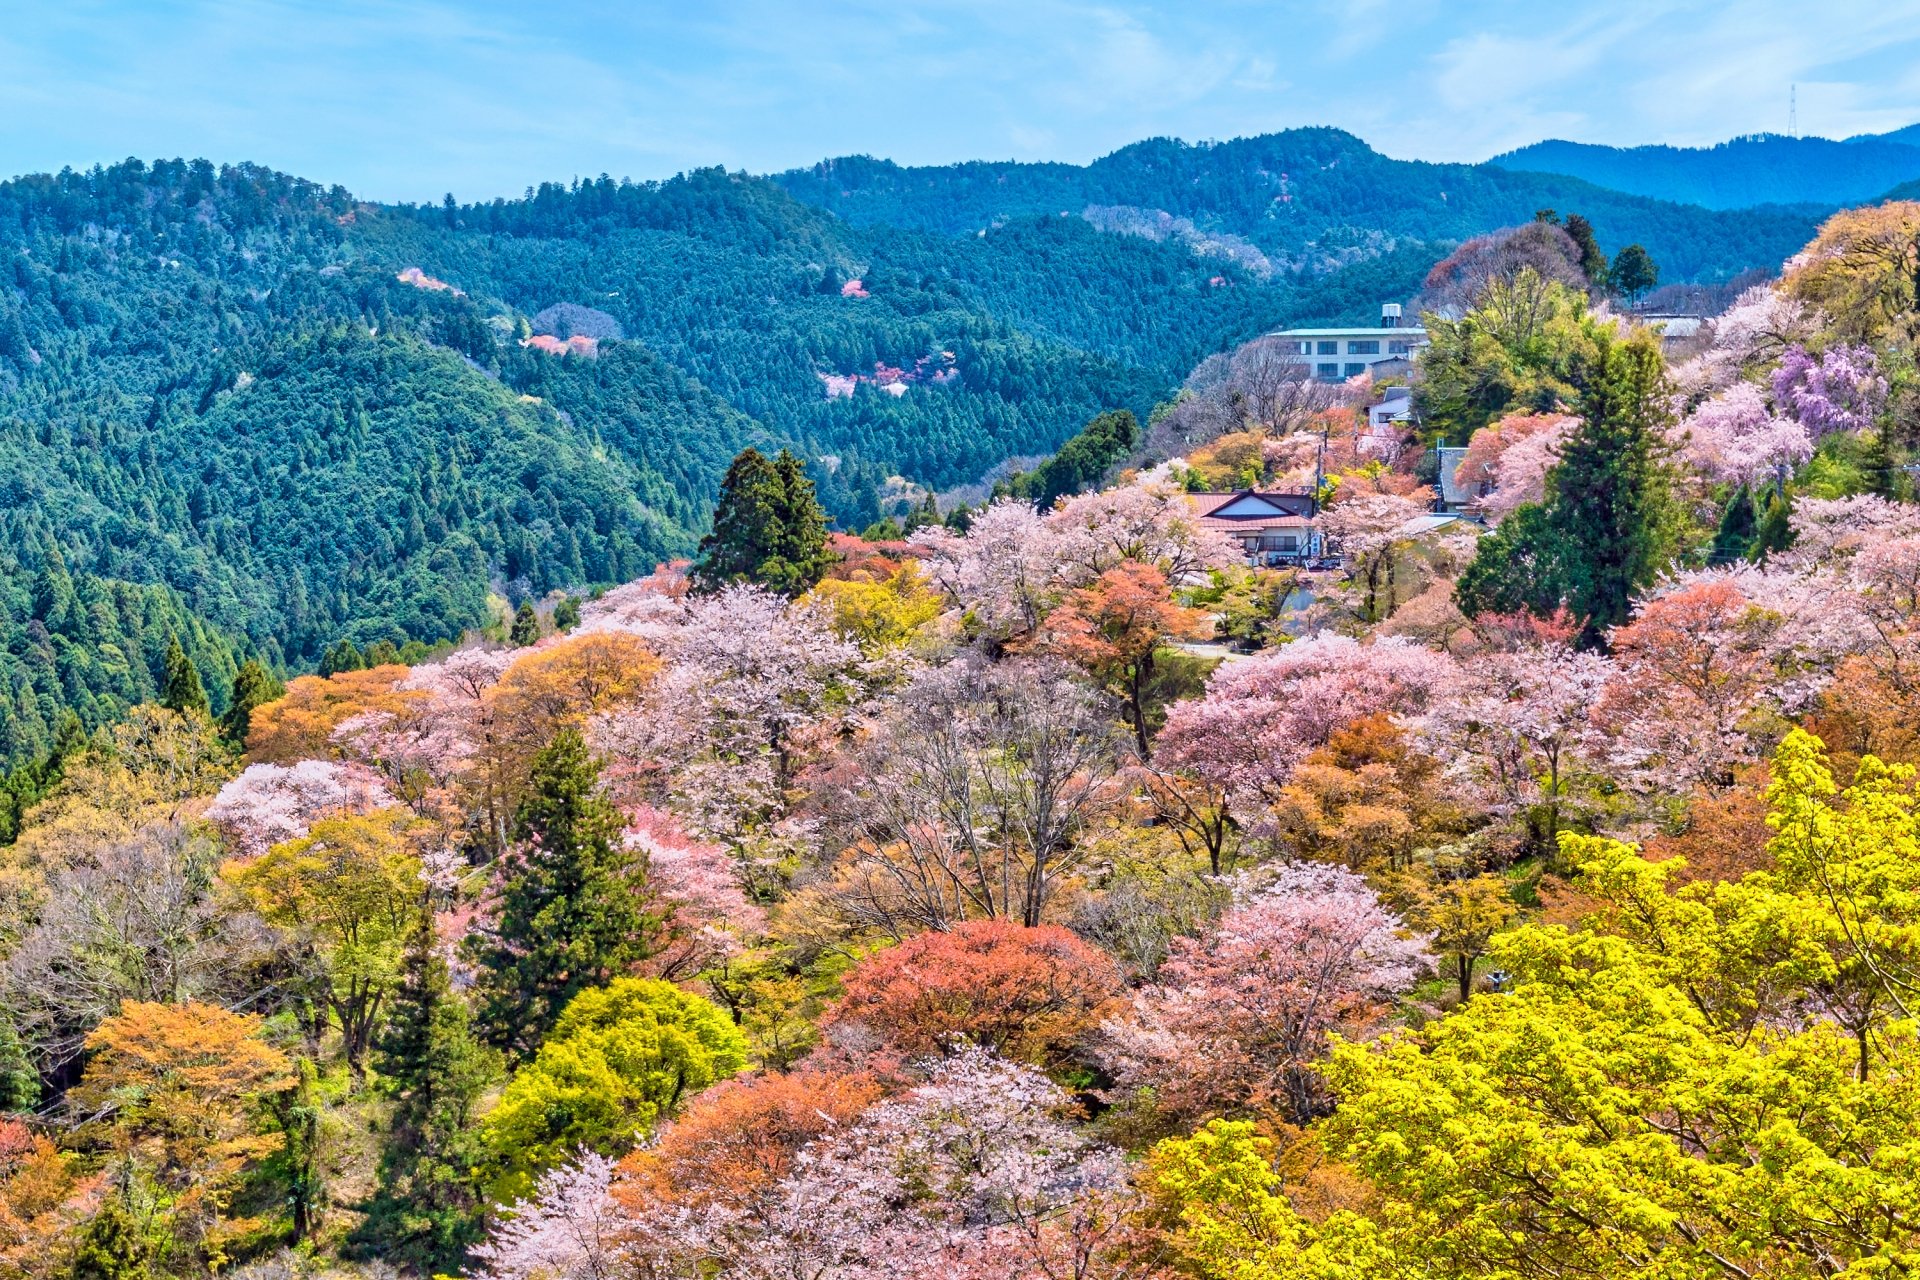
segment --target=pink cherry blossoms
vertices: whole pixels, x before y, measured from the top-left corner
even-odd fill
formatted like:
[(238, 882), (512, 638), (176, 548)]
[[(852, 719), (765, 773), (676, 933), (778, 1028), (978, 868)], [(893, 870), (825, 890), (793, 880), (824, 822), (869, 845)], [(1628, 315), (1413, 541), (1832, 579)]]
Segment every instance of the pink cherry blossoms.
[(1237, 901), (1204, 937), (1176, 937), (1154, 984), (1138, 993), (1130, 1011), (1105, 1025), (1102, 1059), (1116, 1081), (1116, 1100), (1150, 1089), (1153, 1108), (1170, 1119), (1191, 1123), (1225, 1110), (1282, 1108), (1296, 1123), (1306, 1121), (1323, 1106), (1319, 1086), (1307, 1065), (1324, 1052), (1329, 1031), (1363, 1029), (1385, 1000), (1409, 986), (1427, 967), (1425, 941), (1411, 935), (1362, 878), (1341, 867), (1314, 863), (1284, 865), (1270, 884), (1255, 890), (1242, 878)]
[(220, 790), (205, 815), (244, 857), (258, 856), (277, 844), (304, 836), (313, 823), (330, 816), (368, 813), (398, 804), (377, 773), (361, 764), (306, 759), (290, 766), (253, 764)]
[(1448, 655), (1396, 637), (1365, 644), (1345, 636), (1320, 634), (1218, 669), (1209, 682), (1205, 696), (1171, 706), (1156, 746), (1156, 763), (1190, 774), (1224, 791), (1244, 822), (1256, 819), (1260, 810), (1276, 798), (1300, 762), (1338, 730), (1367, 715), (1385, 712), (1410, 716), (1423, 712), (1458, 676), (1456, 665)]

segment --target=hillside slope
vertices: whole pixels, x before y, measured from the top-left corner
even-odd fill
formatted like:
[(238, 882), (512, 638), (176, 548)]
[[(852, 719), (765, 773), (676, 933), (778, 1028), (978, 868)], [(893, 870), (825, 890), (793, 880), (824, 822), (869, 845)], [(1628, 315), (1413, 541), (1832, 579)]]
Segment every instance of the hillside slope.
[(1389, 159), (1343, 131), (1319, 127), (1203, 145), (1162, 138), (1135, 144), (1085, 166), (1005, 162), (907, 168), (867, 157), (842, 157), (775, 178), (793, 194), (858, 223), (924, 227), (951, 235), (970, 234), (1009, 219), (1123, 209), (1190, 220), (1199, 232), (1236, 237), (1285, 266), (1320, 266), (1374, 253), (1407, 240), (1456, 240), (1531, 218), (1542, 207), (1582, 213), (1593, 222), (1607, 251), (1637, 241), (1648, 247), (1670, 279), (1724, 279), (1756, 265), (1775, 266), (1804, 242), (1819, 215), (1815, 209), (1772, 209), (1734, 215), (1607, 190), (1571, 177), (1521, 172), (1497, 165), (1434, 164)]
[(1452, 242), (1553, 205), (1588, 213), (1607, 243), (1644, 239), (1671, 278), (1722, 276), (1776, 260), (1807, 235), (1810, 211), (1723, 215), (1485, 167), (1404, 165), (1328, 129), (1207, 147), (1145, 142), (1088, 167), (973, 165), (926, 171), (852, 160), (770, 180), (706, 169), (665, 182), (546, 184), (520, 200), (461, 207), (388, 207), (256, 166), (170, 160), (0, 183), (0, 708), (0, 758), (43, 748), (64, 709), (98, 725), (159, 688), (167, 645), (178, 637), (223, 698), (225, 679), (248, 654), (299, 670), (336, 640), (447, 640), (489, 620), (494, 601), (624, 579), (695, 547), (726, 462), (748, 442), (805, 454), (830, 511), (856, 529), (877, 517), (876, 490), (894, 473), (937, 488), (971, 480), (1009, 456), (1051, 451), (1098, 412), (1125, 407), (1144, 417), (1206, 355), (1280, 324), (1369, 317), (1381, 300), (1406, 298)]
[(1906, 131), (1844, 142), (1773, 135), (1739, 138), (1706, 149), (1659, 146), (1620, 148), (1553, 140), (1541, 142), (1494, 158), (1490, 163), (1510, 170), (1564, 175), (1625, 192), (1724, 211), (1770, 204), (1809, 203), (1834, 206), (1869, 200), (1896, 184), (1920, 177), (1920, 138)]

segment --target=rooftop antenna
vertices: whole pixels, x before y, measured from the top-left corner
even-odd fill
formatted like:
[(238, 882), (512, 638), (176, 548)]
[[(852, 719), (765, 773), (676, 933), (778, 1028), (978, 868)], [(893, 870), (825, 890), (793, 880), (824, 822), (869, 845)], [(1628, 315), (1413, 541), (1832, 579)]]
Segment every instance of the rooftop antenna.
[(1797, 125), (1797, 82), (1790, 85), (1789, 127), (1788, 132), (1790, 137), (1798, 138)]

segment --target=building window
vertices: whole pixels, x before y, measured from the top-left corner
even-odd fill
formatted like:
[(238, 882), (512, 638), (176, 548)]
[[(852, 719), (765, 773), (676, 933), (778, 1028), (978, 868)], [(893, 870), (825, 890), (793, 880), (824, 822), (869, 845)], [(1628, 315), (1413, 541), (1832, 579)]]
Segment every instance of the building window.
[(1312, 354), (1310, 342), (1302, 340), (1292, 344), (1296, 353), (1303, 356)]
[(1378, 340), (1355, 340), (1348, 342), (1347, 351), (1348, 355), (1379, 355), (1380, 348)]
[(1340, 379), (1339, 364), (1331, 362), (1327, 363), (1320, 363), (1317, 367), (1317, 376), (1324, 380), (1336, 381)]
[(1398, 339), (1389, 341), (1388, 352), (1392, 355), (1410, 355), (1411, 347), (1409, 340)]
[(1329, 340), (1322, 340), (1318, 342), (1318, 354), (1323, 356), (1338, 354), (1338, 345), (1337, 341)]
[(1364, 362), (1351, 362), (1346, 364), (1345, 369), (1345, 377), (1355, 377), (1365, 372), (1368, 365)]

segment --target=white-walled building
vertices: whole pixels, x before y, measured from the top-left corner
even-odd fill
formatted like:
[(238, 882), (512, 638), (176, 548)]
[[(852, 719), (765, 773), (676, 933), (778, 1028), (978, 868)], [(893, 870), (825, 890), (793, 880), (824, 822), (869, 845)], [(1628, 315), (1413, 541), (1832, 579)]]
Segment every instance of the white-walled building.
[(1394, 359), (1406, 360), (1428, 343), (1424, 327), (1401, 325), (1401, 305), (1393, 303), (1383, 305), (1380, 326), (1295, 328), (1279, 331), (1271, 336), (1291, 345), (1318, 381), (1339, 382), (1359, 375), (1378, 362)]

